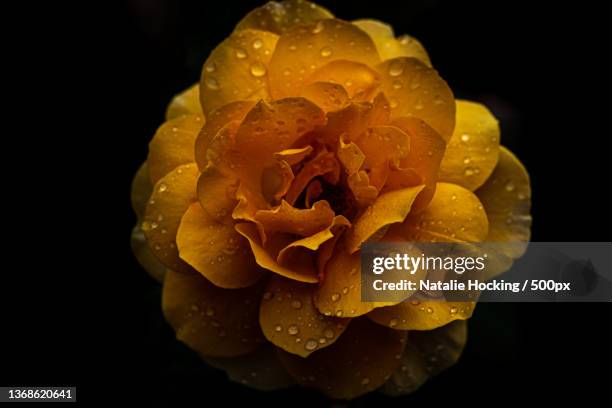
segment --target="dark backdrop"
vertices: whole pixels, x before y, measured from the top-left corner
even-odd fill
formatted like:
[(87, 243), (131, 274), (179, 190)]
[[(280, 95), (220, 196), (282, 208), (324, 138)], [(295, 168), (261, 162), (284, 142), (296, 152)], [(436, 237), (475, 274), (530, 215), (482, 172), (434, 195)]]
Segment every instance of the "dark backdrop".
[[(48, 132), (37, 133), (36, 168), (24, 177), (35, 185), (36, 200), (23, 200), (24, 212), (37, 228), (20, 232), (18, 250), (10, 257), (20, 265), (5, 268), (2, 343), (0, 370), (3, 385), (77, 384), (81, 401), (120, 396), (142, 402), (189, 402), (212, 405), (211, 401), (298, 404), (329, 404), (315, 392), (293, 389), (277, 393), (259, 393), (228, 382), (222, 373), (205, 367), (193, 353), (174, 340), (174, 334), (160, 316), (160, 290), (131, 257), (128, 238), (135, 219), (129, 204), (130, 179), (147, 154), (147, 143), (160, 123), (171, 95), (198, 80), (200, 67), (212, 48), (229, 34), (239, 19), (259, 3), (252, 1), (204, 1), (134, 0), (119, 4), (85, 5), (73, 12), (78, 23), (73, 30), (52, 24), (74, 48), (69, 52), (77, 61), (58, 93), (41, 95), (44, 108), (60, 108), (60, 124), (42, 124)], [(408, 33), (422, 40), (440, 74), (448, 81), (456, 96), (485, 102), (501, 121), (502, 140), (525, 164), (533, 180), (533, 241), (609, 241), (609, 161), (605, 144), (610, 135), (606, 75), (602, 65), (607, 49), (605, 14), (593, 4), (558, 2), (545, 3), (508, 1), (462, 2), (377, 0), (373, 1), (320, 1), (342, 19), (376, 18), (392, 24), (397, 34)], [(407, 398), (389, 399), (373, 394), (356, 401), (355, 405), (459, 402), (477, 404), (558, 402), (577, 397), (585, 402), (603, 395), (610, 360), (610, 304), (480, 304), (469, 324), (469, 343), (459, 363)], [(53, 49), (44, 53), (43, 67), (55, 63)], [(54, 81), (47, 74), (33, 78)], [(80, 117), (78, 121), (71, 120), (78, 109)]]

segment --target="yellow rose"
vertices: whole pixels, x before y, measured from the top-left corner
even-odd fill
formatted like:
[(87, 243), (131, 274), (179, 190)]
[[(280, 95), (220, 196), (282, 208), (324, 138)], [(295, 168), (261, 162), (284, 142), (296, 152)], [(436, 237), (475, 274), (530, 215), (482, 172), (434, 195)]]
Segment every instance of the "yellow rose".
[[(134, 179), (132, 197), (139, 222), (132, 235), (133, 249), (141, 264), (163, 284), (163, 312), (179, 338), (212, 365), (225, 369), (231, 378), (260, 389), (272, 389), (296, 383), (318, 389), (331, 397), (349, 399), (377, 389), (392, 395), (410, 392), (458, 359), (466, 339), (466, 323), (476, 303), (425, 302), (371, 303), (360, 302), (360, 245), (368, 240), (476, 242), (529, 242), (530, 229), (530, 184), (525, 169), (511, 152), (501, 146), (497, 120), (482, 104), (454, 99), (451, 89), (432, 67), (426, 51), (416, 39), (407, 36), (395, 37), (390, 27), (375, 20), (342, 21), (320, 6), (304, 1), (271, 2), (249, 13), (212, 53), (203, 65), (201, 81), (172, 99), (166, 119), (149, 144), (149, 156)], [(497, 273), (508, 268), (522, 251), (495, 254)]]

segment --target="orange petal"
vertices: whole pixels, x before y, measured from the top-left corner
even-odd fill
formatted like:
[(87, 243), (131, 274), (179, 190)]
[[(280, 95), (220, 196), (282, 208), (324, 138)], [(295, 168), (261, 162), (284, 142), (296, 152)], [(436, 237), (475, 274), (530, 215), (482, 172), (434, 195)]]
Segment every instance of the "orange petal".
[(198, 167), (202, 170), (206, 167), (208, 160), (206, 156), (206, 151), (219, 131), (231, 122), (237, 121), (240, 123), (256, 103), (252, 101), (236, 101), (223, 106), (210, 112), (205, 123), (197, 137), (195, 144), (195, 156)]
[(198, 172), (195, 162), (177, 167), (158, 181), (154, 188), (146, 209), (146, 213), (141, 226), (147, 241), (155, 256), (167, 267), (180, 272), (190, 271), (189, 266), (179, 258), (176, 241), (177, 233), (181, 218), (189, 206), (197, 200), (196, 191)]
[(393, 124), (407, 133), (410, 137), (410, 151), (406, 157), (400, 161), (400, 169), (396, 169), (400, 174), (393, 174), (388, 178), (396, 178), (407, 171), (409, 173), (402, 175), (410, 177), (411, 180), (404, 179), (404, 183), (413, 183), (416, 179), (410, 171), (401, 169), (412, 169), (416, 175), (418, 175), (425, 187), (413, 205), (413, 212), (419, 212), (428, 205), (435, 192), (438, 175), (439, 166), (445, 151), (445, 142), (437, 132), (420, 119), (405, 117), (394, 120)]
[(388, 192), (379, 196), (374, 203), (363, 212), (354, 222), (353, 228), (349, 232), (346, 239), (347, 250), (351, 253), (355, 252), (360, 248), (361, 244), (380, 234), (380, 231), (392, 224), (402, 222), (408, 214), (415, 199), (424, 186), (411, 187), (404, 189)]
[(339, 139), (339, 145), (337, 153), (338, 159), (342, 165), (347, 175), (350, 176), (358, 172), (365, 161), (365, 155), (358, 146), (347, 138), (347, 134), (342, 134)]
[(351, 22), (370, 35), (376, 46), (380, 56), (383, 61), (398, 57), (410, 57), (417, 58), (428, 66), (432, 66), (429, 57), (425, 49), (419, 41), (411, 36), (405, 35), (395, 38), (393, 30), (391, 26), (380, 21), (369, 19), (359, 19)]
[(156, 257), (149, 246), (139, 223), (133, 228), (131, 235), (131, 246), (132, 252), (139, 263), (149, 275), (159, 282), (163, 282), (166, 271), (166, 267)]
[(303, 251), (295, 254), (300, 257), (293, 260), (291, 266), (284, 266), (279, 264), (277, 260), (279, 252), (290, 243), (290, 238), (281, 234), (277, 234), (266, 241), (265, 247), (261, 242), (257, 228), (253, 223), (240, 223), (235, 226), (236, 231), (248, 240), (257, 263), (262, 267), (285, 277), (302, 282), (312, 283), (316, 283), (318, 279), (311, 255)]
[(323, 200), (317, 202), (309, 209), (299, 209), (292, 206), (283, 200), (279, 206), (271, 210), (261, 210), (256, 213), (255, 220), (261, 224), (267, 234), (271, 234), (275, 232), (281, 232), (299, 235), (304, 237), (309, 236), (324, 229), (330, 225), (334, 217), (334, 213), (328, 202)]
[(345, 250), (344, 246), (340, 243), (335, 247), (333, 255), (325, 265), (324, 276), (323, 280), (318, 289), (315, 298), (315, 304), (320, 312), (327, 316), (348, 317), (354, 317), (362, 315), (369, 312), (375, 307), (382, 306), (372, 302), (362, 302), (360, 293), (361, 281), (361, 261), (358, 253), (350, 254)]
[(277, 34), (281, 34), (293, 27), (300, 24), (309, 24), (321, 19), (333, 18), (333, 14), (323, 7), (311, 2), (300, 0), (285, 0), (280, 2), (270, 1), (262, 6), (255, 9), (245, 16), (236, 26), (235, 31), (249, 29), (266, 30)]
[(304, 160), (313, 150), (312, 146), (304, 146), (306, 147), (298, 148), (286, 149), (279, 152), (274, 153), (274, 157), (278, 160), (282, 160), (292, 166), (297, 164)]
[(307, 79), (307, 83), (313, 83), (318, 81), (325, 82), (331, 82), (342, 86), (346, 91), (350, 99), (361, 100), (370, 100), (380, 84), (379, 74), (376, 71), (365, 64), (346, 60), (335, 60), (325, 65), (318, 69)]
[(162, 298), (162, 308), (166, 319), (175, 330), (177, 338), (188, 345), (191, 349), (205, 356), (230, 357), (242, 355), (252, 352), (265, 341), (258, 322), (258, 305), (264, 288), (262, 284), (243, 289), (223, 289), (215, 286), (198, 273), (183, 274), (168, 270), (164, 283)]
[(334, 252), (337, 243), (342, 234), (351, 224), (347, 218), (341, 215), (335, 217), (330, 230), (333, 234), (333, 238), (326, 241), (322, 244), (317, 253), (317, 267), (320, 279), (323, 280), (325, 268), (328, 262), (334, 254)]
[[(351, 225), (347, 218), (341, 215), (339, 215), (334, 217), (330, 225), (318, 232), (306, 237), (290, 243), (279, 252), (277, 260), (282, 265), (290, 265), (292, 260), (296, 258), (295, 251), (303, 250), (316, 251), (331, 240), (338, 237), (341, 232), (341, 230)], [(320, 256), (317, 259), (317, 265), (320, 270)]]
[(312, 298), (316, 285), (300, 283), (278, 276), (273, 276), (269, 281), (260, 308), (260, 324), (264, 334), (269, 341), (286, 351), (306, 358), (314, 351), (332, 345), (344, 331), (350, 320), (332, 317), (326, 317), (320, 314), (313, 304)]
[(230, 380), (261, 391), (271, 391), (285, 388), (295, 384), (295, 382), (280, 363), (277, 354), (276, 348), (268, 343), (261, 346), (251, 353), (241, 356), (229, 358), (211, 357), (202, 357), (208, 364), (225, 372)]
[(177, 236), (177, 244), (180, 256), (184, 260), (216, 286), (230, 289), (247, 287), (252, 285), (262, 277), (263, 272), (257, 265), (251, 253), (248, 242), (236, 232), (233, 225), (218, 223), (203, 210), (200, 204), (196, 202), (189, 207), (182, 218)]
[(319, 180), (315, 180), (310, 183), (307, 188), (305, 194), (305, 204), (307, 208), (310, 207), (323, 192), (323, 188)]
[(206, 115), (210, 112), (231, 102), (241, 100), (253, 100), (268, 99), (269, 95), (267, 80), (270, 58), (278, 40), (278, 36), (271, 32), (249, 29), (235, 32), (215, 48), (206, 61), (203, 67), (200, 84), (200, 93), (203, 110)]
[(314, 103), (326, 112), (338, 110), (346, 106), (349, 100), (349, 96), (344, 88), (338, 84), (330, 82), (324, 82), (320, 81), (311, 83), (305, 86), (300, 93), (300, 95)]
[(138, 218), (138, 219), (143, 218), (146, 207), (146, 205), (151, 195), (153, 187), (150, 181), (147, 164), (145, 161), (137, 171), (133, 179), (131, 187), (131, 201), (132, 207)]
[(198, 198), (201, 206), (210, 218), (217, 222), (228, 223), (232, 223), (232, 211), (237, 205), (236, 193), (238, 186), (238, 180), (223, 175), (215, 166), (209, 166), (203, 170), (198, 179), (197, 190)]
[[(530, 213), (531, 201), (531, 190), (529, 176), (526, 170), (519, 160), (509, 150), (502, 146), (500, 150), (499, 161), (490, 178), (475, 193), (484, 205), (489, 221), (489, 233), (485, 241), (497, 244), (490, 246), (497, 251), (489, 251), (486, 272), (490, 278), (506, 270), (512, 265), (512, 261), (522, 256), (526, 249), (530, 238), (531, 217)], [(504, 242), (510, 244), (504, 246)]]
[(194, 162), (194, 146), (197, 135), (204, 124), (204, 120), (202, 116), (196, 115), (186, 115), (168, 121), (159, 127), (149, 145), (149, 152), (147, 160), (149, 173), (151, 184), (155, 184), (160, 179), (178, 166)]
[(430, 378), (440, 373), (457, 362), (467, 341), (467, 325), (465, 321), (456, 321), (437, 329), (428, 331), (409, 331), (405, 349), (400, 359), (400, 365), (394, 372), (391, 377), (379, 390), (383, 393), (390, 396), (405, 395), (415, 391)]
[(315, 177), (322, 176), (331, 173), (335, 173), (339, 172), (339, 165), (333, 153), (324, 151), (322, 151), (313, 159), (305, 163), (300, 171), (295, 178), (284, 199), (290, 204), (294, 204), (302, 192)]
[(490, 176), (498, 161), (500, 133), (498, 121), (486, 107), (477, 103), (460, 100), (456, 100), (456, 124), (454, 132), (446, 147), (446, 151), (440, 165), (439, 180), (460, 185), (472, 191), (481, 186)]
[(434, 69), (428, 67), (420, 61), (414, 58), (399, 57), (384, 62), (376, 68), (382, 77), (381, 89), (390, 101), (391, 113), (393, 118), (407, 116), (420, 118), (439, 133), (446, 140), (450, 140), (455, 124), (455, 104), (453, 94), (447, 84)]
[(294, 179), (294, 175), (291, 166), (283, 160), (276, 159), (272, 165), (263, 169), (261, 180), (261, 189), (264, 200), (271, 203), (274, 202), (278, 202), (288, 191)]
[(166, 112), (166, 120), (170, 120), (183, 115), (197, 115), (204, 116), (200, 102), (200, 94), (199, 90), (200, 84), (196, 83), (174, 97), (168, 106)]
[(404, 237), (406, 241), (421, 242), (482, 242), (486, 238), (488, 231), (487, 215), (479, 199), (470, 191), (460, 186), (447, 183), (438, 183), (435, 194), (425, 210), (417, 214), (411, 213), (403, 223), (392, 226), (389, 232)]
[(371, 205), (375, 201), (378, 194), (378, 190), (375, 186), (371, 185), (367, 171), (361, 170), (347, 177), (347, 184), (359, 207), (365, 207)]
[(354, 319), (338, 341), (331, 346), (314, 353), (307, 358), (303, 358), (280, 350), (279, 355), (282, 363), (297, 382), (304, 386), (313, 387), (321, 391), (331, 398), (342, 399), (350, 399), (372, 391), (381, 386), (391, 375), (398, 366), (400, 361), (397, 357), (403, 352), (406, 340), (406, 332), (388, 329), (370, 322), (366, 319)]
[(279, 39), (270, 61), (269, 72), (270, 88), (272, 96), (276, 99), (296, 95), (302, 88), (306, 82), (307, 78), (319, 68), (333, 61), (340, 60), (347, 60), (374, 66), (380, 61), (374, 44), (367, 34), (355, 26), (347, 22), (334, 19), (326, 19), (313, 24), (296, 26), (283, 33)]
[(375, 309), (368, 313), (368, 317), (379, 324), (393, 328), (397, 330), (431, 330), (445, 325), (454, 320), (464, 320), (470, 318), (477, 302), (456, 302), (434, 301), (421, 301), (413, 300), (403, 302), (392, 306), (384, 307)]

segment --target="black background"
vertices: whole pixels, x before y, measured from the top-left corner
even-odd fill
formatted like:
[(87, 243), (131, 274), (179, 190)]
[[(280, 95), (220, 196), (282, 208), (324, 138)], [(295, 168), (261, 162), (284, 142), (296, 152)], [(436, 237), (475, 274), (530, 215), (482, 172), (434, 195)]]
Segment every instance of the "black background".
[[(4, 197), (15, 206), (4, 218), (12, 226), (1, 286), (1, 312), (0, 385), (77, 385), (82, 403), (119, 396), (141, 402), (209, 403), (213, 401), (280, 404), (332, 404), (315, 392), (293, 389), (275, 393), (260, 393), (226, 381), (222, 373), (205, 367), (192, 352), (174, 340), (174, 334), (161, 317), (159, 288), (138, 265), (129, 252), (129, 234), (135, 220), (128, 201), (132, 176), (147, 154), (147, 143), (162, 120), (165, 107), (173, 94), (196, 81), (206, 56), (258, 2), (246, 1), (204, 1), (134, 0), (120, 4), (84, 5), (66, 10), (62, 20), (46, 16), (43, 9), (31, 10), (31, 17), (43, 22), (35, 33), (34, 48), (20, 47), (32, 60), (23, 80), (34, 86), (18, 107), (22, 114), (4, 139), (21, 143), (7, 147)], [(397, 34), (408, 33), (423, 41), (437, 69), (458, 97), (485, 102), (501, 121), (502, 143), (513, 150), (530, 171), (533, 193), (533, 241), (609, 241), (609, 126), (608, 75), (602, 64), (608, 52), (606, 13), (587, 3), (413, 1), (381, 0), (374, 1), (322, 1), (339, 19), (376, 18), (392, 24)], [(352, 403), (359, 405), (457, 402), (478, 404), (556, 402), (578, 399), (584, 402), (603, 397), (609, 379), (611, 310), (608, 304), (480, 304), (470, 322), (469, 343), (459, 363), (410, 396), (394, 400), (371, 394)]]

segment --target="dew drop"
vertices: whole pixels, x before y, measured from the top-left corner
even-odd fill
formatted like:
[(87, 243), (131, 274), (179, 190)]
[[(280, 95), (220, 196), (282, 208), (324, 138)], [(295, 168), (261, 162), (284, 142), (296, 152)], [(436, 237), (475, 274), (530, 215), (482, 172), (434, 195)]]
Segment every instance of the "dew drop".
[(303, 306), (302, 305), (301, 301), (297, 300), (293, 300), (291, 304), (291, 306), (295, 309), (299, 309)]
[(390, 63), (389, 68), (389, 75), (393, 77), (396, 77), (402, 74), (404, 69), (404, 63), (400, 60), (394, 60)]
[(299, 332), (299, 327), (298, 329), (297, 325), (290, 325), (288, 329), (288, 334), (292, 335), (293, 336), (298, 334)]
[(318, 343), (317, 341), (313, 339), (309, 339), (305, 344), (304, 346), (306, 350), (310, 351), (314, 350), (318, 347)]
[(167, 189), (167, 185), (163, 183), (161, 183), (158, 188), (158, 191), (161, 193), (166, 191)]
[(237, 48), (235, 53), (237, 58), (242, 59), (246, 58), (248, 55), (246, 51), (242, 48)]
[(370, 383), (370, 379), (366, 377), (361, 380), (361, 385), (365, 385), (364, 386), (369, 384)]
[(206, 86), (210, 89), (215, 90), (219, 89), (219, 84), (217, 80), (213, 77), (207, 77), (205, 80), (205, 82)]
[(465, 133), (461, 135), (461, 141), (466, 142), (468, 142), (470, 138), (470, 135), (466, 133)]
[(389, 322), (389, 327), (391, 327), (392, 328), (397, 326), (399, 322), (399, 319), (397, 318), (392, 318)]
[(266, 73), (266, 67), (260, 62), (255, 62), (250, 66), (250, 70), (251, 74), (255, 77), (261, 77), (265, 75)]
[(276, 332), (280, 332), (282, 331), (282, 327), (279, 323), (279, 325), (276, 325), (274, 329)]
[(332, 329), (328, 328), (323, 333), (324, 336), (328, 339), (332, 339), (335, 335), (334, 331)]
[(253, 48), (257, 50), (261, 48), (263, 45), (263, 43), (261, 39), (258, 38), (254, 40), (252, 44)]
[(330, 47), (326, 46), (320, 50), (320, 55), (325, 58), (330, 57), (332, 53), (332, 49)]
[(515, 185), (513, 181), (508, 181), (505, 186), (505, 190), (509, 192), (511, 192), (515, 190)]
[(317, 34), (323, 31), (324, 30), (324, 26), (323, 21), (319, 21), (315, 26), (312, 31), (313, 34)]
[(331, 299), (333, 302), (337, 302), (340, 298), (341, 297), (340, 294), (334, 293), (336, 294), (332, 294)]

